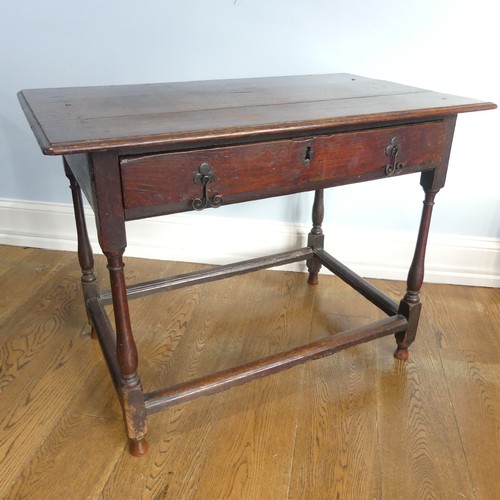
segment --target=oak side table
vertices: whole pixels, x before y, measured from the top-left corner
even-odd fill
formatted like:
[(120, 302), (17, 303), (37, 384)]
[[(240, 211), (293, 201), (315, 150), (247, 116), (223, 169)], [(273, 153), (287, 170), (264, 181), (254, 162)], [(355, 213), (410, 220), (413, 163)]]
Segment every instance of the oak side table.
[[(73, 198), (84, 299), (93, 337), (97, 337), (121, 404), (132, 455), (146, 454), (147, 415), (200, 396), (206, 396), (382, 336), (394, 334), (397, 342), (396, 359), (407, 360), (409, 346), (415, 338), (421, 306), (419, 296), (424, 274), (424, 257), (435, 194), (444, 186), (457, 113), (496, 108), (494, 104), (347, 74), (117, 86), (24, 90), (17, 95), (44, 155), (62, 155)], [(308, 283), (316, 285), (321, 265), (330, 270), (387, 314), (388, 318), (250, 363), (154, 392), (144, 392), (137, 370), (138, 356), (129, 316), (128, 299), (302, 260), (306, 261), (309, 274)], [(127, 286), (123, 271), (127, 221), (312, 190), (316, 191), (312, 211), (312, 227), (305, 247), (255, 259)], [(406, 294), (399, 303), (383, 294), (324, 250), (323, 222), (323, 188), (378, 179), (384, 179), (419, 172), (425, 197), (414, 257), (409, 271)], [(95, 212), (99, 243), (108, 262), (111, 290), (100, 292), (93, 268), (93, 256), (85, 224), (81, 190)], [(108, 318), (103, 305), (113, 303), (116, 334)]]

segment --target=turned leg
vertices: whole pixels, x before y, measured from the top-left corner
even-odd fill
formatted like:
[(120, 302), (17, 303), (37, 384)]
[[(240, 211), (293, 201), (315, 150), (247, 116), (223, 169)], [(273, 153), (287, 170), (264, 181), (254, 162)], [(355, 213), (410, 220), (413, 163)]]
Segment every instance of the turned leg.
[(105, 251), (108, 262), (113, 302), (117, 341), (117, 358), (120, 369), (121, 378), (122, 407), (129, 443), (129, 452), (135, 456), (143, 456), (147, 451), (148, 445), (145, 439), (147, 419), (144, 397), (140, 380), (137, 373), (138, 357), (136, 345), (132, 334), (123, 268), (124, 264), (122, 258), (124, 248), (115, 252)]
[[(314, 249), (322, 249), (324, 244), (324, 236), (322, 228), (322, 224), (324, 217), (324, 189), (315, 190), (315, 195), (313, 204), (312, 215), (313, 226), (308, 236), (308, 246)], [(306, 262), (309, 273), (308, 283), (314, 285), (318, 284), (318, 274), (322, 266), (318, 259), (315, 257), (311, 257)]]
[[(72, 195), (77, 232), (78, 246), (78, 254), (79, 262), (82, 273), (81, 281), (85, 302), (91, 297), (99, 296), (98, 284), (96, 276), (94, 272), (94, 261), (92, 249), (89, 238), (85, 220), (81, 191), (80, 187), (66, 162), (64, 161), (65, 172), (70, 182), (70, 186)], [(97, 338), (94, 326), (89, 318), (89, 323), (91, 327), (91, 336), (94, 340)]]
[(397, 359), (404, 361), (408, 359), (408, 348), (415, 339), (421, 309), (420, 296), (420, 290), (423, 283), (425, 254), (435, 195), (440, 190), (424, 184), (425, 197), (416, 247), (413, 259), (408, 276), (406, 293), (400, 304), (399, 313), (405, 316), (408, 320), (408, 327), (406, 331), (400, 334), (396, 334), (397, 348), (394, 355)]

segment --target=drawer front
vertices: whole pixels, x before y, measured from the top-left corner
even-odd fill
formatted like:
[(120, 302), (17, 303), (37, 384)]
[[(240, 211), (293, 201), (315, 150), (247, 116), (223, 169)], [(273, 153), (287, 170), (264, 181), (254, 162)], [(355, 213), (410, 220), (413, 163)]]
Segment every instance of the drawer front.
[(283, 140), (208, 149), (124, 157), (120, 158), (124, 203), (128, 219), (149, 215), (183, 211), (291, 193), (436, 168), (447, 153), (446, 122), (436, 121), (426, 123), (333, 134), (293, 140)]

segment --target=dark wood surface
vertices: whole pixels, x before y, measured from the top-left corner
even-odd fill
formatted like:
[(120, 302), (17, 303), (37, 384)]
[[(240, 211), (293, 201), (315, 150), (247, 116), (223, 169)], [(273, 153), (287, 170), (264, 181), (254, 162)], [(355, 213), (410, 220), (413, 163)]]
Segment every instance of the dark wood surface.
[[(127, 287), (127, 295), (129, 299), (133, 299), (156, 293), (159, 291), (168, 291), (187, 286), (192, 286), (207, 282), (230, 277), (303, 260), (313, 254), (313, 250), (307, 247), (299, 249), (240, 262), (233, 264), (222, 265), (196, 272), (173, 276), (173, 277), (154, 280)], [(104, 305), (112, 302), (112, 297), (111, 292), (102, 292), (99, 297)]]
[(115, 148), (119, 149), (174, 145), (207, 141), (213, 144), (236, 139), (296, 135), (299, 130), (309, 132), (371, 123), (432, 118), (463, 112), (495, 108), (495, 104), (347, 74), (303, 76), (116, 86), (25, 90), (19, 93), (20, 101), (44, 154), (66, 154)]
[[(66, 89), (32, 90), (19, 93), (21, 104), (45, 154), (64, 154), (64, 167), (72, 188), (87, 316), (94, 328), (119, 395), (131, 454), (138, 456), (146, 453), (147, 414), (202, 395), (211, 394), (291, 367), (295, 365), (384, 335), (395, 334), (398, 347), (394, 356), (406, 361), (409, 347), (414, 341), (421, 311), (420, 290), (423, 282), (426, 245), (435, 195), (444, 186), (457, 112), (495, 108), (494, 104), (344, 74), (338, 75)], [(390, 316), (387, 320), (354, 328), (335, 336), (287, 350), (181, 384), (145, 393), (138, 372), (139, 357), (129, 312), (128, 295), (142, 295), (214, 280), (302, 259), (307, 261), (310, 285), (316, 285), (321, 264), (328, 268)], [(226, 266), (211, 271), (145, 282), (126, 287), (123, 256), (127, 244), (125, 221), (146, 217), (316, 189), (308, 247)], [(413, 262), (408, 275), (407, 290), (399, 305), (323, 251), (323, 188), (414, 172), (420, 172), (425, 199)], [(111, 291), (101, 296), (93, 270), (93, 258), (82, 210), (80, 187), (90, 200), (95, 212), (99, 243), (108, 263)], [(117, 343), (110, 339), (110, 328), (103, 307), (112, 298)]]
[[(220, 194), (224, 205), (231, 203), (279, 195), (386, 177), (385, 168), (390, 161), (385, 152), (392, 139), (397, 136), (401, 151), (398, 159), (404, 166), (401, 172), (405, 174), (437, 167), (446, 151), (444, 147), (447, 136), (448, 123), (444, 121), (436, 121), (427, 123), (326, 135), (261, 143), (151, 155), (138, 155), (121, 158), (123, 198), (127, 219), (138, 218), (146, 207), (148, 213), (168, 213), (192, 210), (191, 201), (201, 194), (201, 188), (192, 181), (201, 163), (209, 163), (216, 179), (209, 185), (213, 194)], [(309, 147), (311, 160), (303, 160)]]

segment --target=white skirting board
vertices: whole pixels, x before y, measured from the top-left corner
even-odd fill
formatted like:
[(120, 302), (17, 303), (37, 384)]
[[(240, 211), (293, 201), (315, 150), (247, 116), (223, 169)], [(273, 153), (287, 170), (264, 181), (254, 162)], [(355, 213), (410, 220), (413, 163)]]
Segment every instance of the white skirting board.
[[(271, 221), (231, 218), (208, 214), (187, 213), (160, 217), (127, 223), (128, 245), (125, 256), (214, 264), (235, 262), (305, 246), (310, 226)], [(325, 249), (363, 277), (405, 280), (412, 256), (417, 232), (397, 231), (378, 231), (326, 225), (324, 231), (326, 236)], [(425, 281), (430, 282), (479, 286), (500, 287), (500, 239), (438, 234), (432, 234), (432, 227), (427, 249)], [(76, 229), (71, 205), (0, 199), (0, 244), (68, 251), (76, 251)], [(86, 212), (90, 236), (95, 252), (99, 252), (93, 215), (90, 207)], [(305, 271), (305, 263), (301, 262), (278, 268)]]

